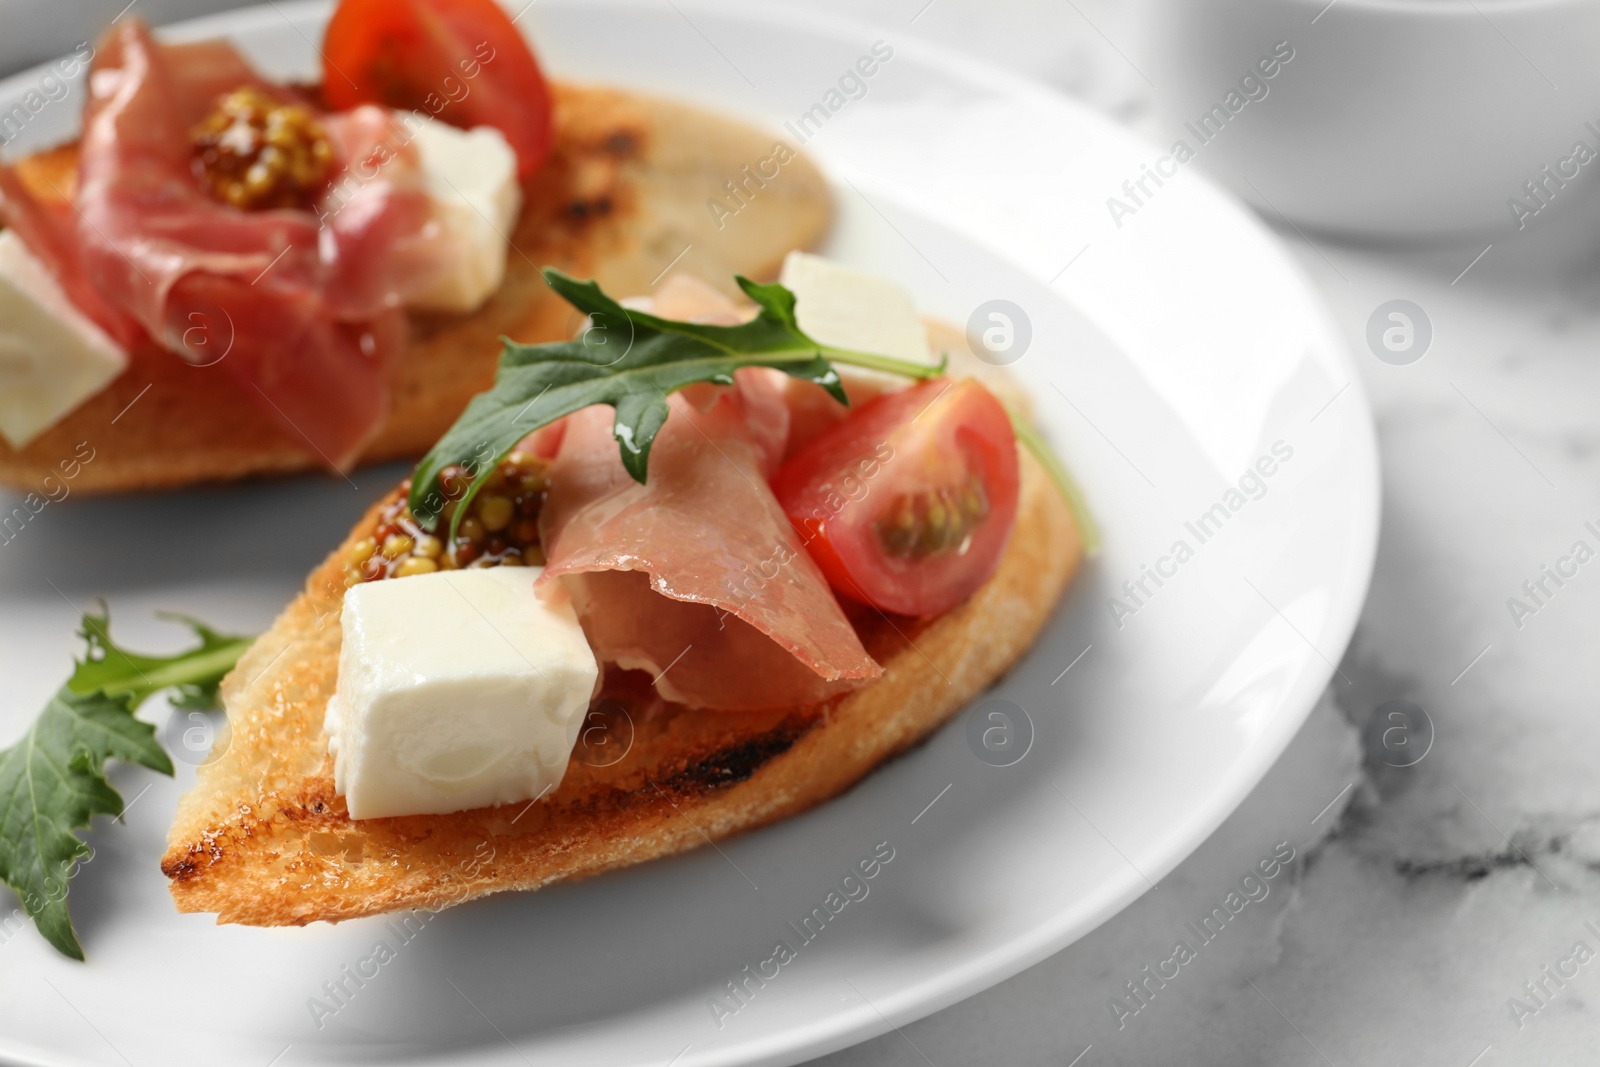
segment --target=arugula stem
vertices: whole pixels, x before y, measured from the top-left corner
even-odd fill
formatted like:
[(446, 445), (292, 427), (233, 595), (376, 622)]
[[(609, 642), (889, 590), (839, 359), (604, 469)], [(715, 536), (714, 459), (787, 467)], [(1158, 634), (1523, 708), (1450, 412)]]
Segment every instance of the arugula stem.
[(939, 376), (946, 368), (947, 358), (942, 358), (938, 365), (930, 365), (825, 345), (817, 345), (818, 350), (831, 361), (889, 373), (914, 379), (927, 379)]
[(948, 356), (942, 356), (938, 364), (932, 365), (830, 346), (817, 344), (813, 346), (782, 349), (763, 353), (760, 361), (764, 363), (805, 363), (815, 358), (819, 353), (830, 361), (884, 372), (913, 379), (923, 380), (939, 376), (947, 369)]
[(102, 692), (111, 697), (130, 695), (135, 708), (151, 695), (169, 688), (212, 681), (231, 670), (241, 656), (254, 642), (254, 638), (240, 638), (211, 650), (193, 654), (176, 659), (169, 665), (142, 673), (137, 680), (131, 679), (121, 684), (102, 686)]
[(1085, 555), (1096, 556), (1101, 548), (1101, 536), (1097, 525), (1088, 507), (1085, 497), (1059, 458), (1030, 420), (1007, 404), (1014, 432), (1019, 442), (1033, 454), (1045, 468), (1066, 502), (1082, 537)]

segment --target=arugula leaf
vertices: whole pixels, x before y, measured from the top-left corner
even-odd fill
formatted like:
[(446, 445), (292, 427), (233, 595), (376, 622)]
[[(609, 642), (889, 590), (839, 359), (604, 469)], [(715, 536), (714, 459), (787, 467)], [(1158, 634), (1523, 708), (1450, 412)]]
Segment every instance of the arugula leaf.
[(457, 422), (422, 460), (413, 475), (409, 505), (419, 524), (432, 531), (447, 501), (437, 479), (447, 467), (462, 465), (473, 478), (456, 512), (456, 523), (496, 463), (528, 434), (568, 414), (600, 402), (615, 408), (614, 432), (626, 470), (638, 482), (645, 483), (652, 442), (669, 415), (668, 395), (694, 383), (732, 384), (734, 371), (744, 367), (770, 367), (822, 386), (842, 404), (849, 403), (830, 360), (920, 378), (937, 376), (944, 369), (822, 345), (805, 335), (795, 320), (795, 294), (778, 284), (758, 284), (740, 276), (735, 280), (759, 308), (755, 320), (736, 326), (705, 325), (665, 319), (621, 306), (592, 281), (583, 282), (548, 267), (542, 274), (556, 292), (588, 317), (590, 325), (577, 340), (527, 346), (507, 340), (493, 387), (473, 399)]
[(199, 620), (172, 612), (159, 615), (185, 624), (200, 638), (200, 646), (173, 657), (145, 656), (118, 648), (109, 636), (109, 614), (85, 614), (80, 632), (88, 644), (87, 660), (79, 663), (67, 685), (78, 693), (102, 692), (108, 696), (132, 695), (134, 708), (160, 689), (175, 688), (179, 695), (171, 701), (174, 707), (201, 710), (217, 707), (217, 691), (222, 679), (255, 639), (218, 633)]
[(188, 708), (213, 704), (218, 684), (252, 640), (223, 635), (194, 620), (183, 619), (200, 638), (198, 647), (169, 657), (144, 656), (121, 649), (110, 638), (108, 612), (84, 614), (80, 630), (88, 653), (16, 745), (0, 753), (0, 879), (12, 887), (43, 936), (64, 955), (83, 960), (66, 905), (67, 886), (79, 862), (93, 853), (73, 831), (87, 828), (94, 814), (122, 815), (123, 800), (104, 775), (105, 760), (118, 758), (171, 776), (173, 764), (156, 739), (154, 727), (134, 717), (134, 710), (153, 693), (173, 687), (181, 694), (174, 703)]

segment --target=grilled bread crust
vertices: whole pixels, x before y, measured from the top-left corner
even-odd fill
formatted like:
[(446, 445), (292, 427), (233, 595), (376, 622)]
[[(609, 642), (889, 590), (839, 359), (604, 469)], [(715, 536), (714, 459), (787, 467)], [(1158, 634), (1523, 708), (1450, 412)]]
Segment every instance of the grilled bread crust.
[[(732, 275), (771, 276), (789, 250), (814, 244), (828, 224), (832, 205), (824, 178), (805, 158), (790, 158), (759, 188), (744, 172), (774, 157), (773, 135), (684, 104), (610, 89), (560, 84), (553, 86), (556, 124), (552, 158), (525, 190), (523, 211), (511, 239), (505, 281), (485, 306), (468, 315), (412, 314), (409, 345), (390, 370), (391, 414), (360, 460), (362, 464), (421, 455), (443, 434), (473, 395), (490, 387), (504, 335), (529, 344), (561, 339), (573, 333), (573, 310), (547, 287), (537, 269), (550, 265), (581, 277), (595, 277), (612, 292), (644, 293), (671, 263), (732, 290)], [(153, 489), (318, 468), (323, 463), (305, 439), (270, 417), (221, 364), (198, 368), (151, 343), (132, 351), (127, 371), (20, 451), (0, 440), (0, 486), (34, 490), (85, 440), (96, 448), (95, 462), (82, 466), (72, 485), (78, 494)], [(77, 146), (68, 145), (20, 160), (16, 167), (26, 187), (42, 200), (75, 195)], [(729, 198), (724, 182), (745, 183), (744, 203)]]
[(307, 588), (242, 659), (221, 687), (230, 729), (177, 810), (162, 866), (180, 911), (216, 912), (221, 922), (279, 926), (341, 920), (406, 908), (435, 909), (499, 891), (532, 889), (688, 850), (808, 809), (843, 791), (878, 764), (923, 738), (1005, 672), (1033, 642), (1080, 562), (1081, 538), (1070, 511), (1035, 460), (1023, 452), (1021, 494), (1015, 527), (996, 574), (969, 600), (936, 619), (916, 621), (863, 612), (852, 620), (885, 674), (865, 687), (826, 704), (762, 713), (714, 713), (641, 700), (631, 718), (606, 723), (601, 745), (585, 732), (561, 786), (541, 802), (437, 815), (352, 821), (335, 789), (322, 718), (337, 677), (344, 554), (374, 525), (375, 507), (308, 580)]

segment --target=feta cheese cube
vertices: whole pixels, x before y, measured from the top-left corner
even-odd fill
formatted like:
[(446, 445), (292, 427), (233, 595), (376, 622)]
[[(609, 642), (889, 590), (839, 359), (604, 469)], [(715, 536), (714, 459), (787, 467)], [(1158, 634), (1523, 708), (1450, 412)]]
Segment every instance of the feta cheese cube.
[(73, 304), (40, 261), (13, 230), (0, 231), (0, 436), (19, 450), (113, 380), (127, 367), (127, 354)]
[(930, 355), (927, 331), (908, 292), (890, 280), (811, 254), (792, 250), (785, 259), (779, 282), (796, 294), (796, 317), (801, 330), (821, 344), (932, 365), (938, 362)]
[(359, 584), (346, 591), (341, 620), (343, 639), (336, 692), (326, 709), (325, 728), (335, 763), (335, 783), (353, 819), (449, 812), (530, 800), (553, 791), (562, 780), (598, 679), (598, 665), (571, 606), (558, 591), (552, 604), (533, 592), (541, 568), (498, 567), (438, 572)]
[(411, 306), (423, 310), (470, 313), (495, 293), (504, 276), (510, 234), (516, 225), (521, 205), (521, 188), (516, 176), (517, 156), (498, 130), (485, 126), (466, 131), (413, 113), (400, 115), (420, 156), (426, 189), (434, 205), (435, 222), (446, 230), (452, 259), (441, 272), (441, 282), (433, 291), (411, 301)]

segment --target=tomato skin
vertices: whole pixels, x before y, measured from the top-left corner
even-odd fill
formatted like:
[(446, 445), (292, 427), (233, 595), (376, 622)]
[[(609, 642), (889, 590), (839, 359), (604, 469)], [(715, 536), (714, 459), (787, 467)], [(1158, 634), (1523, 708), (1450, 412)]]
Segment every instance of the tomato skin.
[[(778, 471), (772, 487), (796, 531), (837, 594), (887, 612), (915, 616), (936, 616), (965, 600), (994, 574), (1014, 523), (1020, 479), (1015, 438), (1007, 412), (997, 399), (976, 381), (940, 378), (876, 397), (804, 446)], [(914, 533), (897, 540), (884, 532), (897, 514), (912, 514), (914, 504), (936, 500), (943, 508), (939, 515), (959, 515), (946, 526), (925, 521), (930, 512), (925, 503), (913, 512), (923, 518)], [(974, 505), (959, 514), (946, 506), (954, 498)], [(935, 535), (942, 528), (955, 530), (942, 541)]]
[(367, 102), (418, 111), (464, 129), (488, 124), (500, 131), (517, 154), (519, 179), (526, 180), (548, 157), (552, 135), (552, 108), (548, 86), (532, 51), (506, 13), (492, 0), (340, 0), (328, 25), (323, 44), (323, 98), (332, 110), (346, 110)]

